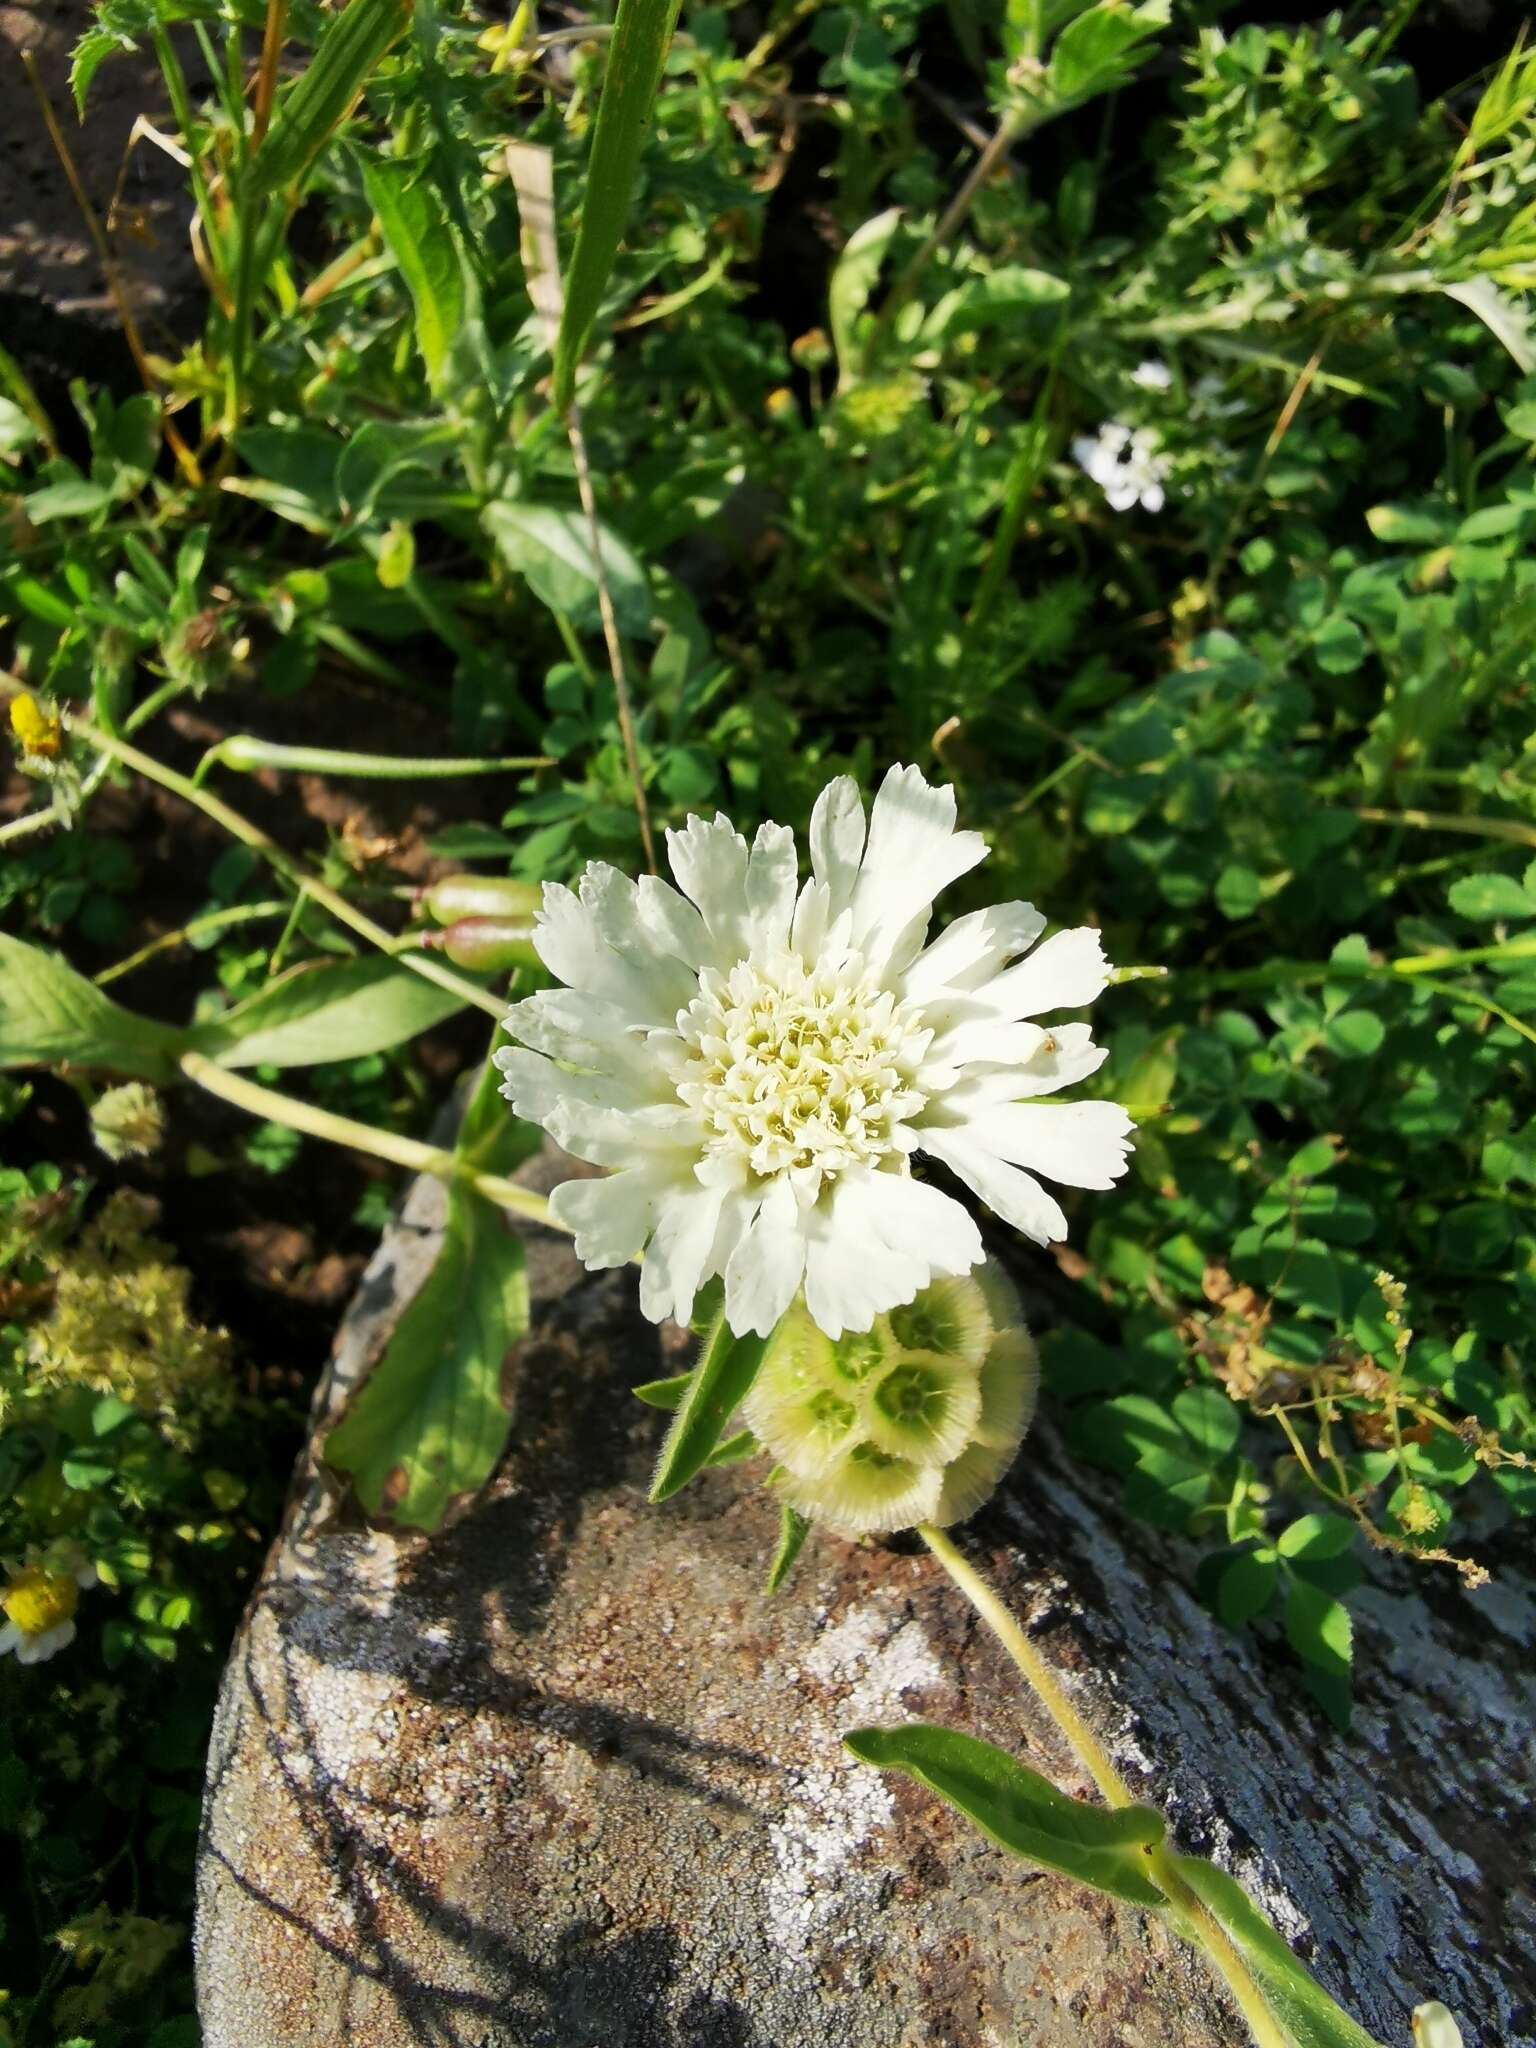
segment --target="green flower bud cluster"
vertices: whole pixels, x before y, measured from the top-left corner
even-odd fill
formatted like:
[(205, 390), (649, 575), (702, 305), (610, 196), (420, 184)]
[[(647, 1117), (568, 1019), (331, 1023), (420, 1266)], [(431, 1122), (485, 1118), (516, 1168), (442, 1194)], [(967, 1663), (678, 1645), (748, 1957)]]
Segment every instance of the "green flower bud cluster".
[(775, 1484), (785, 1501), (805, 1516), (847, 1534), (888, 1533), (926, 1522), (945, 1527), (970, 1515), (988, 1498), (1011, 1463), (1035, 1410), (1038, 1359), (1011, 1282), (991, 1262), (969, 1275), (937, 1281), (910, 1303), (878, 1318), (870, 1331), (830, 1340), (798, 1305), (779, 1323), (743, 1409), (748, 1427), (778, 1463)]

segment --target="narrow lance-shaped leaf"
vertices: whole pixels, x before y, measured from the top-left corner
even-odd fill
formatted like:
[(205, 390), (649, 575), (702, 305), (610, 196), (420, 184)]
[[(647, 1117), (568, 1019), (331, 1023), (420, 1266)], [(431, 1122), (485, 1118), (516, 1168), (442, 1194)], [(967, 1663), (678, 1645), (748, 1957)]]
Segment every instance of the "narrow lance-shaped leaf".
[(1067, 1798), (1041, 1776), (991, 1744), (947, 1728), (919, 1723), (896, 1729), (864, 1728), (844, 1736), (845, 1744), (862, 1762), (906, 1771), (960, 1810), (994, 1841), (1020, 1858), (1043, 1865), (1138, 1906), (1162, 1909), (1167, 1901), (1148, 1875), (1145, 1850), (1161, 1842), (1166, 1826), (1156, 1810), (1139, 1805), (1110, 1809)]
[(414, 330), (431, 390), (441, 395), (454, 339), (466, 317), (467, 281), (457, 237), (432, 186), (423, 178), (421, 167), (400, 160), (371, 157), (364, 164), (364, 186), (386, 244), (412, 300), (415, 316)]
[(631, 209), (641, 147), (679, 11), (680, 0), (619, 0), (595, 129), (576, 246), (566, 280), (565, 304), (555, 349), (554, 402), (560, 411), (568, 410), (574, 396), (576, 375), (587, 347)]
[(56, 956), (11, 937), (0, 934), (0, 1069), (61, 1064), (104, 1070), (162, 1082), (173, 1077), (176, 1057), (187, 1045), (187, 1034), (122, 1008)]
[(350, 1476), (364, 1509), (403, 1525), (432, 1529), (453, 1500), (482, 1486), (505, 1446), (512, 1420), (501, 1382), (506, 1352), (528, 1329), (528, 1297), (523, 1244), (488, 1203), (466, 1189), (450, 1193), (447, 1227), (432, 1271), (403, 1314), (385, 1351), (324, 1443), (326, 1463)]
[(734, 1337), (722, 1317), (689, 1381), (662, 1450), (650, 1496), (654, 1503), (666, 1500), (688, 1482), (708, 1462), (719, 1443), (726, 1423), (749, 1391), (761, 1363), (767, 1340), (756, 1336)]
[(224, 1015), (188, 1033), (189, 1046), (231, 1068), (265, 1065), (296, 1067), (367, 1056), (414, 1038), (464, 1007), (460, 997), (386, 957), (373, 955), (365, 958), (291, 970)]
[(1175, 1857), (1173, 1867), (1241, 1952), (1273, 2013), (1294, 2048), (1379, 2048), (1379, 2044), (1328, 1996), (1295, 1957), (1286, 1943), (1236, 1881), (1203, 1858)]
[(765, 1591), (770, 1595), (780, 1590), (794, 1567), (810, 1529), (810, 1521), (795, 1509), (785, 1504), (782, 1509), (780, 1538), (765, 1583)]
[(331, 17), (305, 71), (280, 101), (269, 131), (255, 154), (249, 173), (252, 192), (259, 199), (300, 183), (330, 139), (352, 111), (372, 71), (410, 24), (411, 0), (350, 0), (338, 15)]

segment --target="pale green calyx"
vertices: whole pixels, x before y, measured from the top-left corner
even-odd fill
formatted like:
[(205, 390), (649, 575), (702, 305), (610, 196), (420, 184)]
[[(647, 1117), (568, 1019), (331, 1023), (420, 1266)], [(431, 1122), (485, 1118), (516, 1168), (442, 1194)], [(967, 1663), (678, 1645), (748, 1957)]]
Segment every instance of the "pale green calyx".
[(872, 1330), (830, 1339), (797, 1303), (774, 1332), (743, 1410), (748, 1426), (777, 1463), (776, 1488), (797, 1512), (847, 1534), (888, 1533), (927, 1522), (941, 1527), (965, 1518), (982, 1505), (1011, 1463), (1034, 1412), (1038, 1373), (1037, 1358), (1013, 1286), (990, 1262), (968, 1275), (938, 1279), (909, 1303), (876, 1318)]

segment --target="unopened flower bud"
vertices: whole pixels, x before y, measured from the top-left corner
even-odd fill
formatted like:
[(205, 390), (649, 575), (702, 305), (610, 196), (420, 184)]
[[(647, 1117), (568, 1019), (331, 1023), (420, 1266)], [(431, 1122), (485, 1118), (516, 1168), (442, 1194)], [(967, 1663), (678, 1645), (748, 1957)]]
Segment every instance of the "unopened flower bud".
[(887, 1533), (928, 1521), (941, 1526), (967, 1517), (989, 1496), (1013, 1459), (1034, 1411), (1038, 1372), (1036, 1354), (1011, 1283), (991, 1264), (968, 1275), (941, 1279), (876, 1321), (870, 1331), (829, 1339), (798, 1305), (782, 1320), (744, 1406), (745, 1421), (782, 1469), (777, 1483), (784, 1498), (801, 1513), (848, 1534)]
[(155, 1091), (143, 1082), (130, 1082), (104, 1092), (90, 1110), (91, 1129), (98, 1148), (112, 1161), (155, 1153), (163, 1140), (165, 1124), (163, 1105)]
[(12, 699), (10, 707), (10, 721), (13, 733), (25, 757), (38, 761), (52, 761), (62, 752), (62, 727), (59, 719), (29, 694), (24, 693)]
[(764, 402), (764, 410), (768, 418), (776, 424), (784, 424), (799, 420), (799, 405), (792, 391), (785, 387), (778, 387), (769, 393)]
[(446, 926), (465, 919), (494, 918), (511, 919), (528, 925), (542, 905), (543, 885), (502, 877), (457, 874), (431, 884), (421, 893), (421, 907), (435, 923)]
[(440, 931), (422, 932), (419, 943), (425, 948), (443, 952), (454, 965), (476, 972), (498, 972), (539, 964), (530, 921), (474, 915), (457, 921)]
[(821, 369), (831, 362), (833, 357), (832, 346), (824, 330), (818, 327), (803, 334), (791, 344), (790, 355), (797, 365), (808, 370)]

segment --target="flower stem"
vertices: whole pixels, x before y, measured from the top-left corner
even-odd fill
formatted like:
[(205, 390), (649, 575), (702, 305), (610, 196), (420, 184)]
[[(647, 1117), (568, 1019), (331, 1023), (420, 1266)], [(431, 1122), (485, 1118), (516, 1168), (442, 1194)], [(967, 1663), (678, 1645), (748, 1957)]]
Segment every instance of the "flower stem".
[(178, 1064), (187, 1078), (211, 1094), (256, 1116), (446, 1181), (468, 1185), (497, 1206), (545, 1226), (559, 1228), (546, 1199), (501, 1176), (481, 1172), (456, 1153), (348, 1118), (250, 1081), (196, 1052), (181, 1054)]
[[(340, 892), (309, 872), (273, 839), (219, 798), (120, 738), (110, 735), (81, 716), (72, 714), (68, 722), (70, 731), (103, 756), (109, 757), (184, 799), (258, 854), (295, 889), (319, 903), (338, 921), (376, 947), (400, 959), (405, 966), (500, 1021), (506, 1010), (505, 1002), (424, 952), (399, 952), (394, 936), (354, 907)], [(22, 694), (22, 687), (14, 678), (0, 672), (0, 699)]]
[[(1111, 1808), (1124, 1808), (1136, 1803), (1130, 1790), (1049, 1667), (999, 1597), (942, 1531), (923, 1524), (917, 1532), (950, 1578), (992, 1630)], [(1273, 2016), (1258, 1985), (1236, 1947), (1179, 1874), (1167, 1843), (1159, 1843), (1147, 1851), (1147, 1873), (1166, 1897), (1182, 1932), (1200, 1947), (1233, 1996), (1259, 2048), (1287, 2048), (1286, 2036)]]

